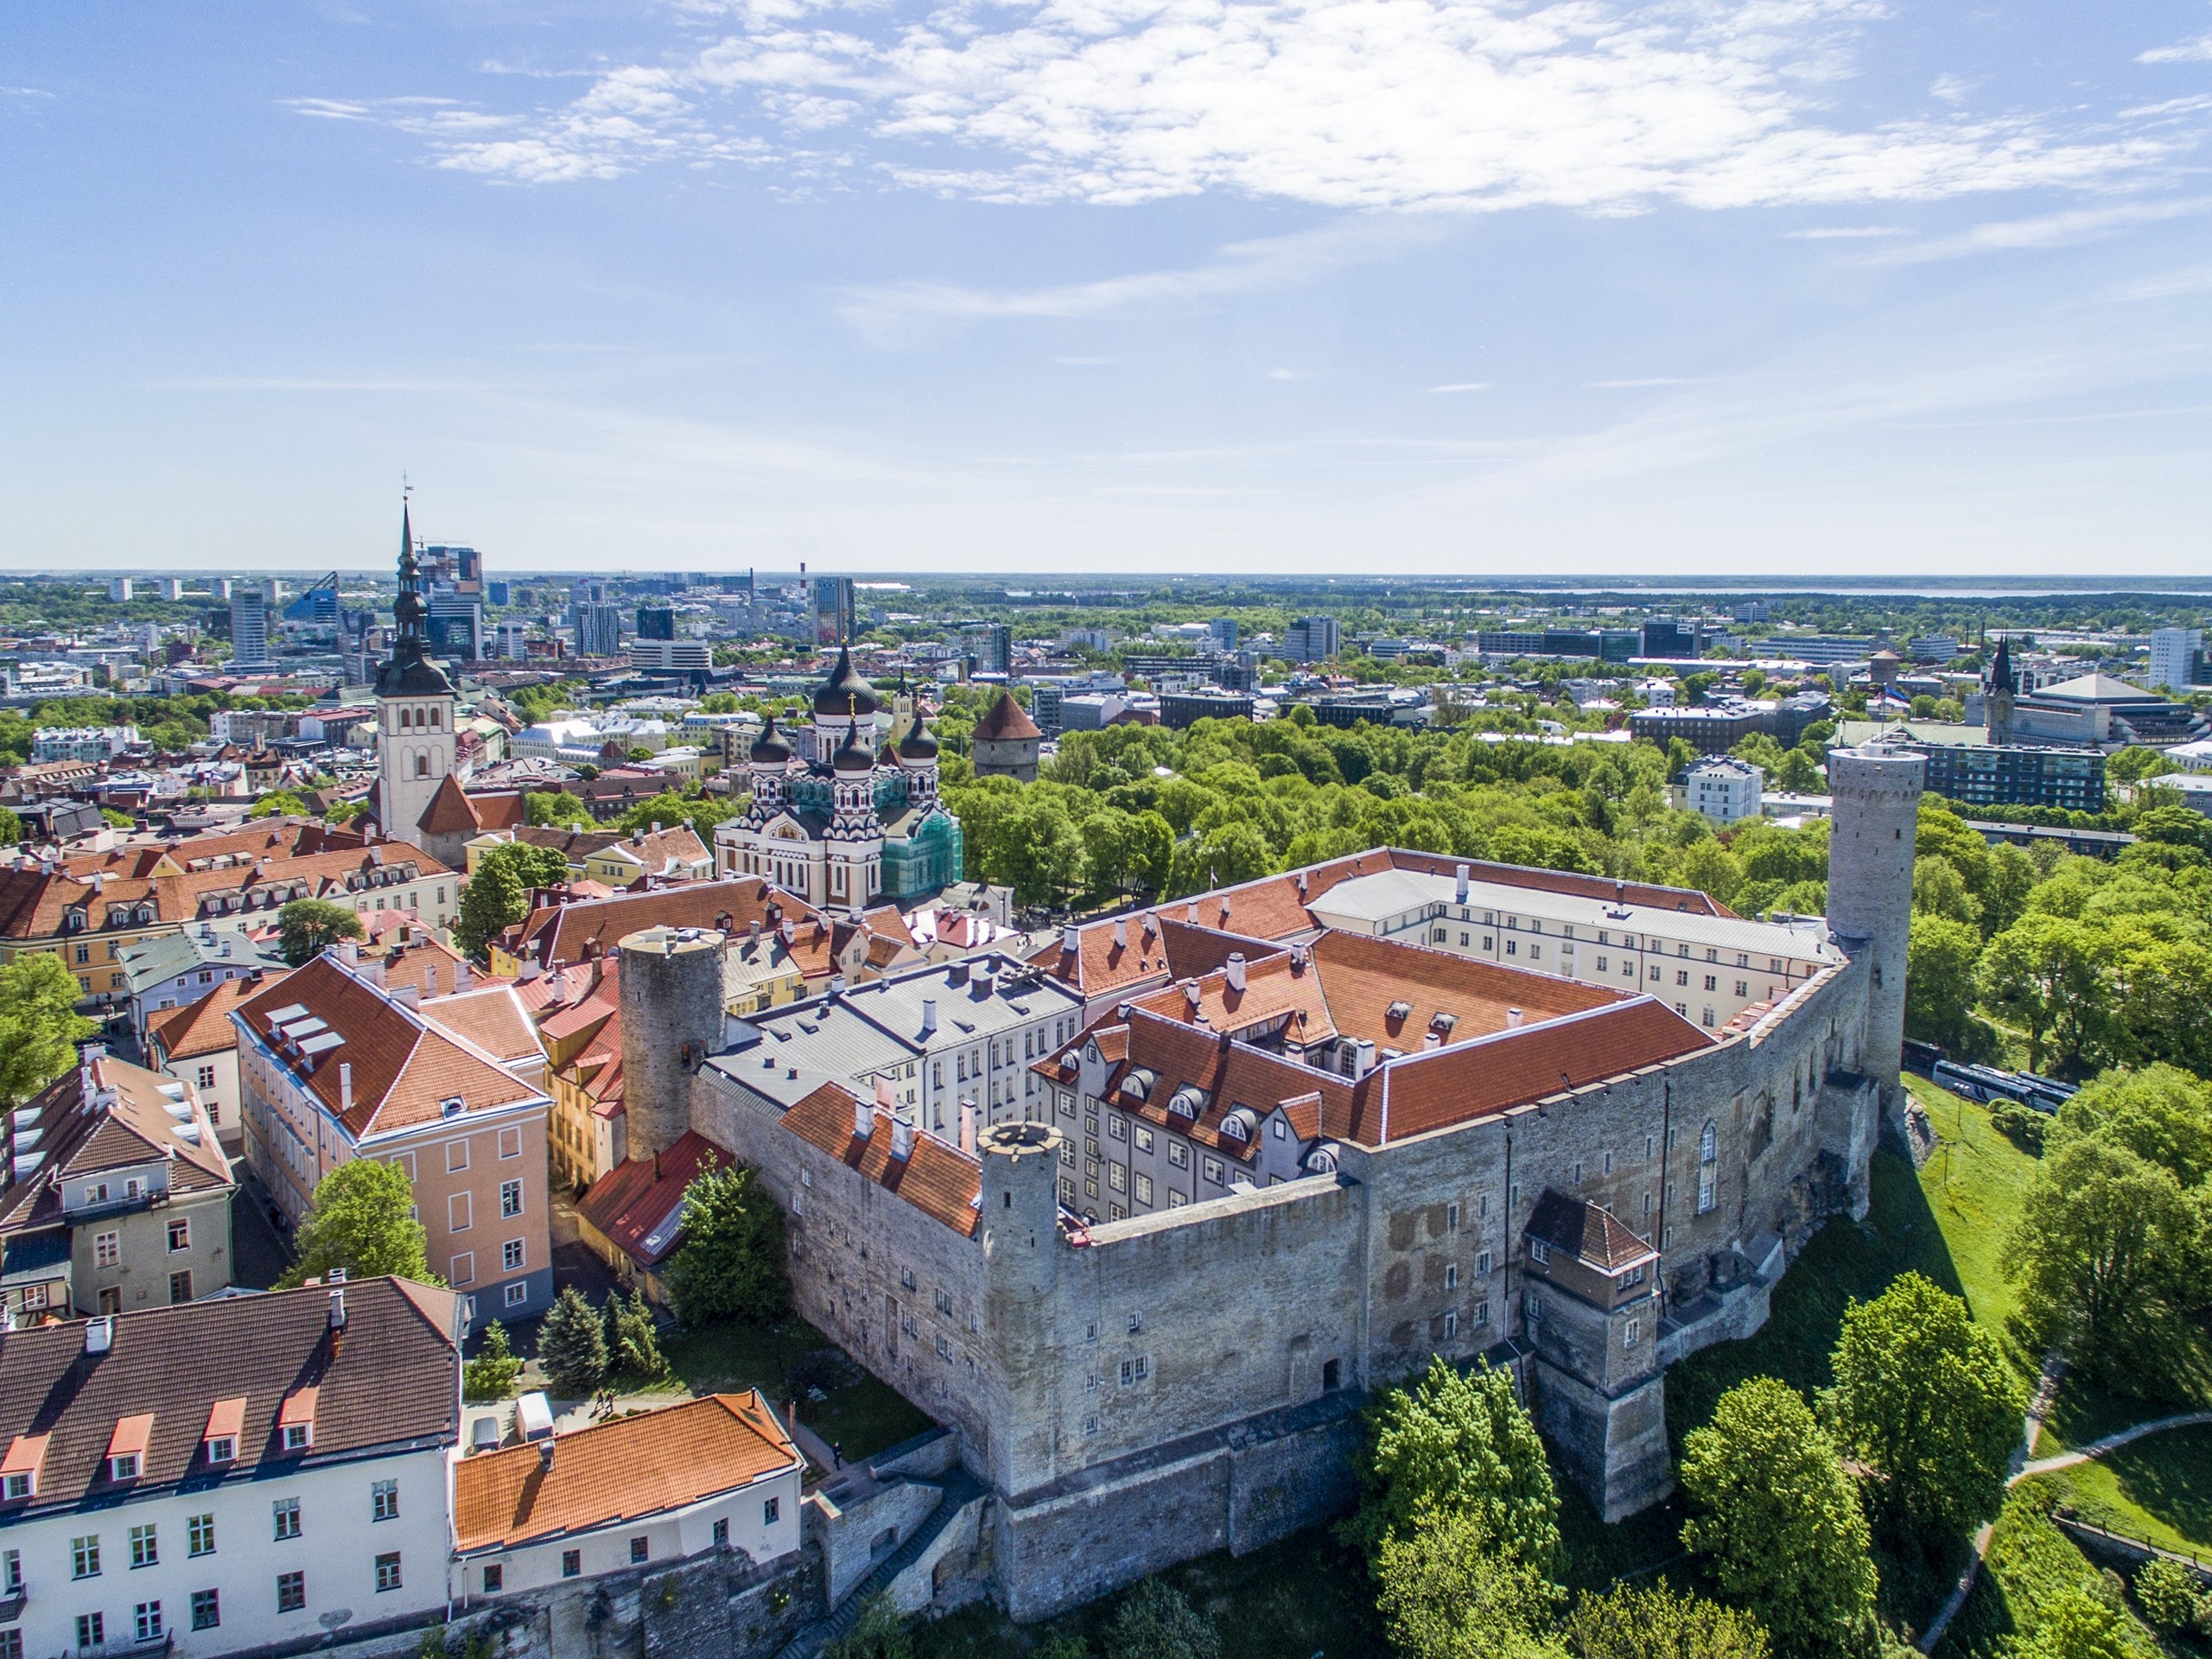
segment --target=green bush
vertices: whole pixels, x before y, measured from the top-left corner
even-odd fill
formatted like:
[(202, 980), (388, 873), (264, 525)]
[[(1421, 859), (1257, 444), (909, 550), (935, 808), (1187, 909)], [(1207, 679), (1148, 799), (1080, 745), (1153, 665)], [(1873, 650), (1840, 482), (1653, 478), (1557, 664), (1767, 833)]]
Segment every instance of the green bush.
[(2134, 1599), (2145, 1621), (2160, 1636), (2171, 1637), (2194, 1623), (2197, 1610), (2198, 1590), (2196, 1574), (2179, 1563), (2158, 1556), (2145, 1563), (2136, 1573), (2133, 1585)]

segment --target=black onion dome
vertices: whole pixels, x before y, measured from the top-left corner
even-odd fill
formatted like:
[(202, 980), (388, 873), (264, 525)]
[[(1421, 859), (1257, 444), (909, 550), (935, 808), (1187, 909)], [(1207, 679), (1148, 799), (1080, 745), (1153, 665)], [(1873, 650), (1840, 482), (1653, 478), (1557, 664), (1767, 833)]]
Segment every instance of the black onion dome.
[(938, 741), (918, 715), (912, 727), (897, 747), (900, 759), (919, 761), (937, 758), (939, 747)]
[(815, 695), (812, 706), (817, 715), (873, 715), (880, 710), (881, 699), (870, 683), (853, 666), (849, 648), (842, 647), (829, 678)]
[(776, 728), (773, 717), (770, 716), (765, 723), (760, 734), (753, 744), (749, 752), (750, 760), (756, 764), (787, 763), (794, 753), (790, 744)]
[(875, 764), (874, 753), (859, 734), (858, 728), (849, 728), (845, 738), (833, 755), (831, 764), (835, 772), (841, 773), (860, 772), (872, 771)]

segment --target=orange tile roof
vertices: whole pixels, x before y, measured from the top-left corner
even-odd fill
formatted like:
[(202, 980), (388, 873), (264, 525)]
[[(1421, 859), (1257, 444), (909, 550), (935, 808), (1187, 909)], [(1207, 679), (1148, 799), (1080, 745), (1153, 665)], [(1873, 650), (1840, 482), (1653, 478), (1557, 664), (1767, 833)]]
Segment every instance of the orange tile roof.
[[(272, 1049), (356, 1140), (435, 1122), (443, 1116), (441, 1102), (458, 1095), (471, 1111), (533, 1099), (538, 1093), (495, 1064), (494, 1057), (412, 1012), (327, 954), (243, 1004), (232, 1015)], [(345, 1040), (311, 1063), (286, 1047), (269, 1016), (296, 1003)], [(351, 1067), (352, 1107), (344, 1106), (340, 1065)]]
[(782, 920), (794, 925), (791, 950), (803, 973), (811, 978), (832, 972), (829, 930), (817, 912), (804, 901), (754, 876), (726, 880), (697, 882), (584, 902), (541, 906), (521, 925), (511, 953), (549, 969), (584, 960), (588, 952), (607, 954), (627, 934), (655, 925), (712, 927), (719, 925), (741, 937), (755, 921), (769, 931), (768, 912), (772, 906)]
[(181, 1195), (231, 1188), (234, 1182), (204, 1106), (189, 1119), (199, 1127), (197, 1145), (175, 1132), (184, 1124), (169, 1109), (180, 1103), (165, 1090), (181, 1089), (186, 1101), (197, 1099), (192, 1085), (104, 1054), (61, 1074), (26, 1103), (39, 1113), (35, 1120), (12, 1114), (5, 1136), (10, 1159), (16, 1147), (16, 1136), (35, 1120), (38, 1124), (37, 1149), (44, 1155), (36, 1171), (0, 1188), (0, 1230), (45, 1225), (60, 1217), (59, 1181), (168, 1159), (171, 1189)]
[(149, 1019), (149, 1033), (169, 1061), (178, 1061), (235, 1048), (237, 1037), (228, 1014), (239, 1003), (286, 976), (283, 971), (266, 970), (219, 983), (198, 1000), (181, 1007), (160, 1013)]
[(857, 1096), (834, 1080), (822, 1085), (787, 1110), (780, 1121), (785, 1128), (963, 1236), (972, 1236), (978, 1223), (975, 1203), (980, 1191), (980, 1165), (973, 1156), (917, 1130), (910, 1157), (903, 1160), (892, 1157), (894, 1118), (879, 1109), (873, 1112), (874, 1129), (864, 1141), (855, 1134)]
[(971, 739), (988, 741), (1016, 741), (1041, 740), (1043, 734), (1010, 691), (1002, 690), (998, 699), (972, 730)]
[[(1140, 1007), (1133, 1012), (1127, 1033), (1128, 1057), (1108, 1076), (1103, 1101), (1149, 1124), (1168, 1128), (1236, 1161), (1251, 1158), (1257, 1142), (1222, 1134), (1221, 1122), (1241, 1105), (1264, 1117), (1277, 1106), (1297, 1101), (1315, 1132), (1342, 1135), (1352, 1115), (1353, 1086), (1340, 1077)], [(1195, 1118), (1169, 1109), (1176, 1092), (1188, 1085), (1205, 1092), (1205, 1101)], [(1141, 1100), (1130, 1085), (1137, 1073), (1148, 1074)]]
[(424, 1001), (420, 1009), (425, 1020), (469, 1041), (500, 1062), (535, 1061), (543, 1057), (536, 1027), (508, 982), (496, 981), (466, 991)]
[(718, 1394), (658, 1410), (629, 1414), (553, 1438), (550, 1469), (543, 1463), (539, 1441), (463, 1458), (454, 1470), (454, 1525), (456, 1548), (465, 1553), (501, 1548), (667, 1513), (803, 1465), (799, 1452), (756, 1389), (740, 1394)]

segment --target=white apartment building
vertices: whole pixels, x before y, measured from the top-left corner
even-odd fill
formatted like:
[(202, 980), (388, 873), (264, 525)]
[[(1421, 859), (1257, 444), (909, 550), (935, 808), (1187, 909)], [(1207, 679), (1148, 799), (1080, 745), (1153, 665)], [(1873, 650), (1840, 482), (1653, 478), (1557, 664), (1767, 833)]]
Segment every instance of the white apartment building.
[(1707, 1029), (1719, 1029), (1751, 1003), (1779, 1001), (1815, 974), (1844, 962), (1821, 918), (1783, 923), (1750, 920), (1405, 869), (1394, 869), (1340, 881), (1306, 906), (1320, 925), (1401, 940), (1620, 989), (1640, 988)]
[(164, 1651), (210, 1656), (283, 1643), (307, 1646), (340, 1629), (352, 1637), (415, 1622), (447, 1602), (448, 1452), (458, 1441), (461, 1297), (414, 1282), (379, 1279), (198, 1303), (12, 1331), (0, 1348), (0, 1655)]
[(1719, 756), (1690, 766), (1683, 772), (1683, 805), (1716, 824), (1726, 825), (1760, 816), (1765, 780), (1763, 769), (1750, 762)]
[(2153, 690), (2162, 686), (2178, 693), (2198, 683), (2202, 673), (2203, 635), (2202, 629), (2171, 627), (2155, 630), (2151, 636), (2146, 683)]
[(34, 763), (63, 760), (106, 763), (142, 745), (140, 731), (135, 725), (93, 728), (39, 728), (33, 735), (30, 758)]

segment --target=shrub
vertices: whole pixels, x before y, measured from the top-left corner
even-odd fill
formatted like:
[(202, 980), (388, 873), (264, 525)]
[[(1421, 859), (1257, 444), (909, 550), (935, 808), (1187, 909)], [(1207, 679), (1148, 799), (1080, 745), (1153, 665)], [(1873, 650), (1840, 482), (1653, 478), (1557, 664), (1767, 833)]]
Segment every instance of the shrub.
[(2145, 1563), (2138, 1571), (2133, 1586), (2136, 1602), (2145, 1619), (2158, 1635), (2169, 1637), (2178, 1633), (2194, 1622), (2197, 1609), (2197, 1582), (2196, 1573), (2179, 1563), (2158, 1556)]

